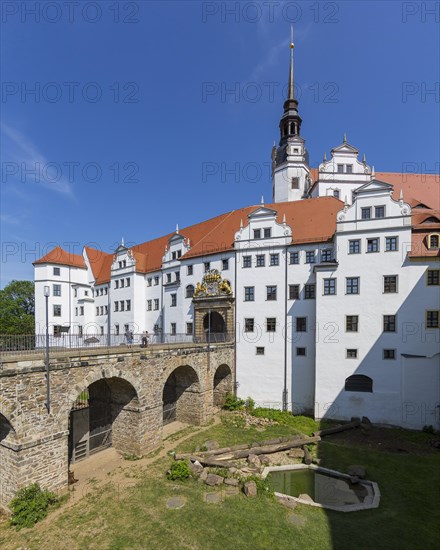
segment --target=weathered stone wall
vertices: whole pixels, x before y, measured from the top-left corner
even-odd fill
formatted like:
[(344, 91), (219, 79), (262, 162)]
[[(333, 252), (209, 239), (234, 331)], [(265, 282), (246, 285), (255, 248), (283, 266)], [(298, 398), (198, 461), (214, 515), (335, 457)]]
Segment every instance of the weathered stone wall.
[(214, 375), (213, 388), (213, 401), (214, 407), (220, 408), (224, 406), (227, 394), (232, 393), (233, 387), (232, 373), (230, 368), (226, 365), (221, 365), (216, 371)]
[(18, 488), (35, 481), (39, 482), (42, 487), (54, 490), (67, 487), (68, 463), (68, 435), (70, 410), (78, 395), (92, 384), (100, 380), (106, 380), (110, 387), (113, 418), (112, 435), (114, 447), (124, 453), (143, 454), (157, 447), (162, 439), (162, 396), (165, 383), (172, 372), (180, 367), (189, 367), (194, 373), (194, 378), (189, 386), (184, 384), (179, 401), (182, 419), (188, 422), (199, 423), (206, 421), (215, 411), (213, 400), (214, 375), (219, 365), (226, 364), (233, 370), (234, 344), (211, 345), (209, 353), (203, 345), (186, 345), (164, 349), (151, 347), (147, 353), (142, 350), (116, 350), (109, 353), (90, 352), (87, 356), (76, 357), (68, 353), (53, 354), (50, 361), (51, 409), (49, 414), (46, 408), (46, 378), (43, 361), (39, 358), (27, 361), (10, 361), (0, 364), (0, 414), (13, 429), (11, 433), (0, 437), (0, 505), (6, 506)]

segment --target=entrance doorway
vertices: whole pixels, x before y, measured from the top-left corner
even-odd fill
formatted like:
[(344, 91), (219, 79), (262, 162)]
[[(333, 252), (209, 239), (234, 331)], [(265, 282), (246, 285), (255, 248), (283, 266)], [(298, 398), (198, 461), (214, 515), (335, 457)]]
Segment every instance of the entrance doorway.
[(226, 333), (226, 325), (223, 317), (219, 312), (213, 311), (206, 314), (203, 320), (203, 326), (205, 333), (206, 341), (209, 342), (224, 341)]

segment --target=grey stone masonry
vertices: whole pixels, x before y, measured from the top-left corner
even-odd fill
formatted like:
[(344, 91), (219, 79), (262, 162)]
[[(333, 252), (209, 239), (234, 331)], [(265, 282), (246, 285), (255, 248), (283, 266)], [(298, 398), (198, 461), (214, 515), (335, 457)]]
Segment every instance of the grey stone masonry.
[[(44, 488), (57, 491), (68, 489), (68, 445), (70, 412), (78, 396), (96, 382), (104, 381), (111, 399), (112, 444), (119, 452), (141, 455), (159, 446), (162, 439), (163, 415), (163, 390), (168, 379), (178, 380), (176, 407), (177, 420), (200, 424), (209, 419), (218, 409), (214, 402), (214, 384), (218, 385), (219, 373), (230, 381), (234, 372), (234, 344), (210, 344), (209, 355), (205, 344), (182, 344), (145, 350), (130, 349), (90, 350), (89, 354), (79, 357), (68, 351), (50, 353), (51, 410), (49, 415), (46, 406), (46, 376), (43, 358), (36, 356), (27, 360), (8, 358), (0, 364), (0, 506), (7, 509), (9, 502), (19, 488), (36, 481)], [(173, 373), (177, 369), (192, 376), (177, 377)]]

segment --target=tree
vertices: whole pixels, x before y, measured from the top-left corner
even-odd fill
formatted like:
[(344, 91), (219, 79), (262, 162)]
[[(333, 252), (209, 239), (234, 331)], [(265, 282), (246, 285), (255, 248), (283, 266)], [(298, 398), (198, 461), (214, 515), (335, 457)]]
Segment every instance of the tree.
[(34, 288), (34, 282), (30, 281), (21, 281), (13, 280), (2, 290), (0, 290), (0, 334), (34, 334), (35, 326), (35, 322), (34, 315), (35, 311)]

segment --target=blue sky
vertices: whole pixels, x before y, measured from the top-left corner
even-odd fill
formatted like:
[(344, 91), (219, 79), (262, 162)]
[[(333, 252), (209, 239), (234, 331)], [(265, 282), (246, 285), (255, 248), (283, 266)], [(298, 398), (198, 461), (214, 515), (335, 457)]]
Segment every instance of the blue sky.
[(273, 141), (279, 139), (278, 128), (288, 73), (290, 23), (295, 25), (295, 76), (302, 124), (312, 166), (317, 166), (324, 152), (341, 143), (343, 132), (377, 170), (402, 172), (409, 163), (423, 173), (438, 168), (439, 132), (439, 16), (425, 11), (435, 6), (435, 2), (229, 2), (81, 2), (80, 6), (58, 2), (4, 2), (2, 8), (1, 59), (2, 73), (1, 120), (2, 183), (1, 188), (2, 287), (12, 279), (33, 279), (32, 262), (57, 244), (79, 253), (84, 243), (110, 252), (124, 236), (126, 244), (139, 243), (182, 227), (239, 207), (259, 203), (262, 195), (270, 202), (270, 154)]

